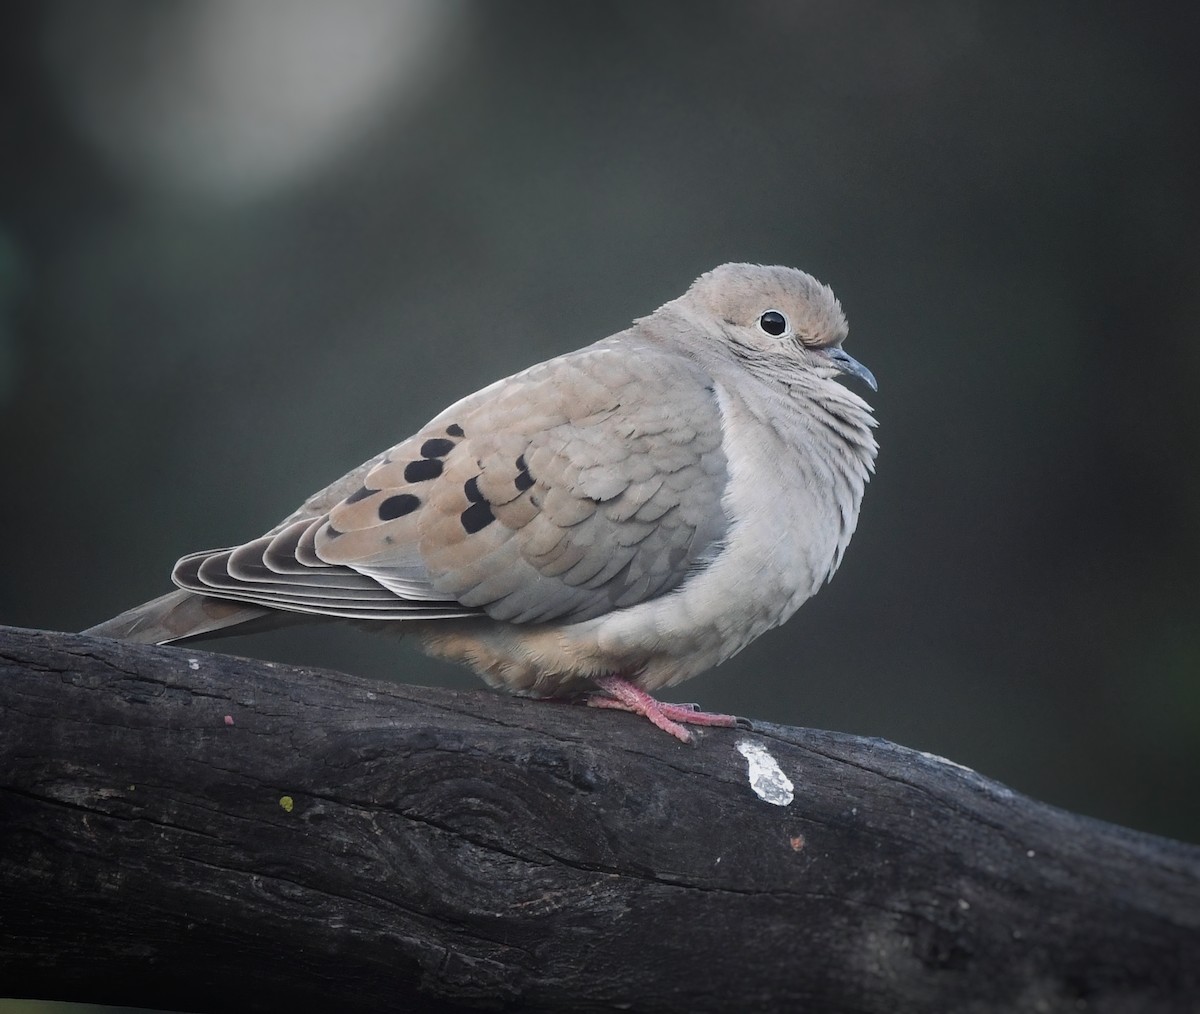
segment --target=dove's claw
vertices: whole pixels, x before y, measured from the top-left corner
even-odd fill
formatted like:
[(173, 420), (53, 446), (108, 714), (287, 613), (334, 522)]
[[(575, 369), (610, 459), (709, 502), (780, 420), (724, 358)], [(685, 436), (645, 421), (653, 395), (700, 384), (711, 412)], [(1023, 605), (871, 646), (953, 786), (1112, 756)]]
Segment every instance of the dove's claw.
[(674, 704), (661, 702), (623, 677), (613, 675), (597, 677), (593, 680), (606, 696), (593, 695), (588, 698), (588, 705), (627, 711), (644, 716), (659, 728), (685, 743), (693, 742), (692, 734), (680, 723), (720, 727), (734, 727), (744, 720), (728, 715), (703, 712), (695, 704)]

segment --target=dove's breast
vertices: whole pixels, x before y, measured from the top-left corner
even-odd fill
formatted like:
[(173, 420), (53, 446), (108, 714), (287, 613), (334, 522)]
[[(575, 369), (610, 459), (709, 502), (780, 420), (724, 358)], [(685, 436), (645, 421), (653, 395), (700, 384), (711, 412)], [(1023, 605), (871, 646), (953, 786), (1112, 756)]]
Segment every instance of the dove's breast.
[[(835, 571), (855, 525), (868, 471), (865, 458), (841, 449), (842, 435), (814, 421), (813, 408), (771, 388), (755, 392), (753, 401), (721, 384), (714, 386), (722, 414), (724, 451), (731, 470), (722, 503), (730, 524), (722, 551), (671, 595), (596, 620), (591, 634), (602, 652), (615, 659), (647, 652), (638, 682), (649, 691), (682, 681), (729, 658), (767, 630), (787, 620)], [(855, 421), (864, 445), (874, 446), (867, 422)]]

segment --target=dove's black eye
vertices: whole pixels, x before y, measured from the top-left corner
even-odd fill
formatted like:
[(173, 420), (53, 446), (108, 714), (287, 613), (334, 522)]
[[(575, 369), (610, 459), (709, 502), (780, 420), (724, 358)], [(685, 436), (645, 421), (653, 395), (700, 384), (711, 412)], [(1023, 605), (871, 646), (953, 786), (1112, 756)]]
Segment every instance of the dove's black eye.
[(758, 322), (760, 329), (770, 336), (778, 337), (784, 334), (788, 329), (788, 323), (786, 317), (777, 310), (768, 310), (761, 315)]

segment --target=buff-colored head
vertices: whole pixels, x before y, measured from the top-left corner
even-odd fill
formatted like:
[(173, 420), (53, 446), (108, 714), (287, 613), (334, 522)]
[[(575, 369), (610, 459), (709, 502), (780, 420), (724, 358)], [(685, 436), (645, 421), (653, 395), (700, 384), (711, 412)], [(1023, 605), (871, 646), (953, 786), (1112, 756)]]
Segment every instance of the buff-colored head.
[(821, 376), (830, 377), (843, 374), (859, 377), (873, 389), (878, 387), (870, 371), (840, 349), (848, 331), (845, 315), (831, 289), (807, 273), (794, 268), (729, 262), (703, 274), (673, 306), (720, 325), (734, 355), (743, 360), (761, 363), (776, 361), (806, 367)]

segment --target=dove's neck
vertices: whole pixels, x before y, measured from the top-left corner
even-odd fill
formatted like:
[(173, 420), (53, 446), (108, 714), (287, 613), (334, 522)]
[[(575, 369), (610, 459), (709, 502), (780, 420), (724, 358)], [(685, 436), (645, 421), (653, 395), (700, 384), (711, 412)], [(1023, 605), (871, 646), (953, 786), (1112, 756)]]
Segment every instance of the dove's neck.
[[(726, 455), (732, 464), (728, 496), (740, 500), (731, 517), (771, 517), (770, 523), (791, 532), (797, 557), (794, 564), (802, 564), (812, 582), (803, 597), (811, 594), (836, 571), (857, 524), (859, 509), (877, 450), (870, 408), (863, 400), (837, 382), (810, 374), (787, 380), (714, 372), (725, 429)], [(778, 503), (765, 504), (760, 480), (764, 473), (779, 477)]]
[[(670, 346), (699, 364), (716, 382), (728, 439), (740, 440), (748, 451), (774, 446), (780, 456), (772, 463), (769, 456), (763, 459), (768, 471), (758, 474), (775, 474), (788, 467), (807, 490), (825, 490), (827, 505), (839, 515), (837, 545), (822, 580), (836, 569), (855, 526), (860, 504), (878, 448), (872, 431), (876, 424), (870, 405), (841, 382), (814, 371), (808, 364), (779, 355), (755, 355), (751, 349), (736, 348), (716, 337), (696, 338), (705, 330), (684, 308), (676, 309), (670, 304), (641, 322), (652, 343)], [(736, 459), (726, 447), (726, 458)]]

